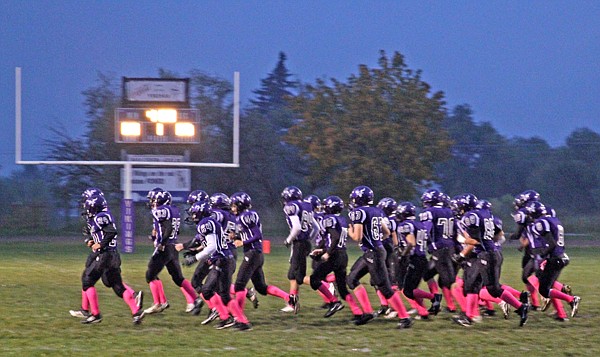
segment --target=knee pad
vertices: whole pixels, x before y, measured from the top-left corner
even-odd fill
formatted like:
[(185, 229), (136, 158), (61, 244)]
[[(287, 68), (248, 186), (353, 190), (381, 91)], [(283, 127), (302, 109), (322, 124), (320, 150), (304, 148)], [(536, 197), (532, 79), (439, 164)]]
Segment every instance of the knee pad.
[(354, 290), (360, 283), (360, 282), (351, 276), (348, 276), (346, 280), (348, 286), (350, 290)]
[(149, 271), (147, 271), (145, 276), (147, 284), (148, 283), (149, 283), (154, 280), (158, 280), (158, 277), (155, 275), (151, 275)]
[(318, 290), (318, 289), (321, 285), (322, 282), (316, 279), (318, 278), (311, 276), (310, 279), (310, 285), (313, 290)]
[(488, 286), (486, 287), (490, 295), (495, 298), (499, 298), (502, 295), (503, 291), (501, 287), (497, 286)]

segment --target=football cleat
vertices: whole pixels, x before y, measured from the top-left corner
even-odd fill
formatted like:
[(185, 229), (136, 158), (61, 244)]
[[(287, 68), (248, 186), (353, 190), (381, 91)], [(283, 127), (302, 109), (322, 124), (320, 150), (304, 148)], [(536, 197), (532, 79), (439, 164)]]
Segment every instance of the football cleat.
[(102, 315), (100, 314), (96, 314), (98, 315), (91, 315), (85, 319), (80, 322), (83, 324), (91, 324), (100, 323), (102, 320)]
[(204, 305), (204, 301), (199, 297), (197, 297), (193, 304), (194, 306), (190, 312), (192, 315), (196, 316), (200, 314), (203, 306)]
[(142, 308), (143, 304), (143, 291), (140, 291), (136, 293), (134, 299), (135, 299), (135, 303), (138, 309), (138, 310)]
[(510, 310), (509, 310), (510, 308), (508, 304), (504, 301), (501, 301), (499, 304), (500, 307), (503, 313), (504, 319), (508, 319), (509, 318)]
[(219, 330), (231, 327), (235, 325), (236, 323), (236, 322), (233, 317), (229, 316), (226, 320), (222, 320), (214, 327)]
[(213, 321), (217, 318), (219, 317), (219, 315), (218, 311), (214, 308), (213, 309), (209, 311), (207, 318), (200, 323), (203, 325), (204, 325), (208, 324)]
[(575, 317), (578, 311), (581, 298), (578, 296), (573, 296), (573, 298), (572, 302), (569, 303), (571, 307), (572, 311), (571, 312), (571, 316), (572, 318)]
[(429, 316), (430, 315), (416, 315), (414, 318), (414, 320), (422, 320), (429, 321), (431, 320)]
[(558, 321), (559, 322), (567, 322), (570, 320), (566, 317), (553, 316), (554, 320)]
[(398, 324), (397, 327), (399, 329), (406, 329), (411, 327), (413, 323), (412, 319), (410, 318), (402, 318)]
[(252, 330), (252, 326), (251, 323), (244, 323), (236, 322), (233, 327), (235, 329), (239, 331), (248, 331)]
[(294, 307), (292, 307), (292, 306), (288, 304), (283, 308), (279, 310), (282, 312), (286, 312), (286, 313), (290, 312), (294, 312)]
[(382, 305), (375, 313), (376, 316), (379, 317), (377, 316), (387, 315), (391, 310), (388, 305)]
[(525, 325), (528, 319), (529, 306), (527, 303), (523, 303), (515, 312), (520, 315), (520, 321), (519, 326), (521, 326), (521, 327)]
[(434, 294), (434, 298), (431, 301), (432, 305), (431, 306), (428, 310), (428, 312), (433, 314), (436, 315), (438, 314), (441, 308), (441, 306), (442, 294)]
[(193, 308), (194, 310), (195, 304), (193, 303), (187, 303), (186, 305), (185, 312), (188, 313), (192, 312)]
[(138, 325), (141, 324), (145, 314), (143, 309), (140, 307), (136, 313), (132, 316), (134, 325)]
[(72, 317), (81, 318), (87, 318), (92, 315), (91, 314), (88, 310), (80, 309), (82, 310), (70, 310), (69, 312)]
[(153, 305), (146, 309), (144, 311), (145, 314), (151, 314), (158, 313), (164, 310), (161, 309), (161, 304), (153, 304)]
[(298, 296), (293, 294), (290, 294), (289, 297), (289, 304), (293, 309), (294, 314), (297, 314), (299, 310), (300, 306)]
[(417, 309), (413, 308), (409, 310), (406, 312), (410, 315), (413, 315), (418, 313)]
[(396, 311), (394, 310), (392, 310), (392, 311), (383, 317), (386, 319), (392, 319), (397, 317), (398, 315)]
[(485, 309), (482, 313), (483, 316), (488, 317), (492, 317), (496, 315), (496, 311), (492, 309)]
[(254, 288), (252, 287), (253, 288), (248, 289), (246, 294), (246, 298), (250, 301), (255, 309), (258, 308), (259, 304), (259, 302), (258, 297)]
[(356, 325), (362, 325), (366, 324), (370, 321), (375, 317), (373, 313), (363, 313), (360, 318), (359, 318), (353, 323)]
[(551, 298), (543, 298), (542, 296), (542, 303), (540, 309), (542, 312), (546, 311), (550, 305)]
[(325, 318), (328, 318), (332, 316), (338, 311), (342, 310), (344, 307), (344, 305), (339, 301), (335, 301), (330, 304), (330, 308), (328, 310), (324, 315)]
[(526, 291), (522, 291), (519, 298), (520, 302), (524, 304), (528, 304), (529, 302), (529, 293)]
[(472, 322), (471, 319), (466, 316), (461, 314), (461, 315), (454, 316), (452, 319), (452, 321), (460, 325), (465, 327), (469, 327), (472, 326)]
[(351, 318), (350, 322), (355, 324), (357, 321), (361, 319), (362, 315), (353, 315), (352, 320)]
[(452, 309), (448, 307), (445, 307), (444, 311), (448, 313), (456, 313), (456, 309)]
[(472, 323), (479, 323), (483, 322), (483, 317), (481, 315), (477, 315), (472, 318), (471, 319)]
[(562, 292), (568, 295), (569, 295), (573, 296), (572, 289), (570, 285), (563, 285), (561, 289)]
[(158, 312), (162, 312), (170, 307), (169, 303), (167, 302), (160, 304), (160, 311)]
[(331, 305), (331, 303), (327, 302), (326, 302), (321, 305), (321, 309), (329, 309)]

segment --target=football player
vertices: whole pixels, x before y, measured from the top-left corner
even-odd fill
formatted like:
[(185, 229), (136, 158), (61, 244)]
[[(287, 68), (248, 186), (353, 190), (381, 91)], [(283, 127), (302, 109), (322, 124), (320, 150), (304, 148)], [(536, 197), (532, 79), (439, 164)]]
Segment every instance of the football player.
[(92, 242), (90, 246), (92, 251), (90, 255), (91, 258), (82, 275), (82, 289), (85, 293), (90, 307), (90, 314), (81, 322), (85, 324), (92, 324), (102, 322), (102, 317), (99, 307), (95, 283), (101, 279), (106, 286), (113, 289), (116, 295), (123, 299), (131, 310), (134, 324), (140, 324), (144, 316), (144, 311), (142, 305), (142, 292), (135, 293), (130, 287), (123, 283), (121, 275), (121, 262), (117, 247), (117, 232), (116, 225), (103, 195), (95, 195), (86, 199), (84, 207), (88, 221), (87, 222)]
[(348, 233), (351, 239), (358, 242), (363, 254), (353, 265), (347, 279), (349, 288), (351, 288), (362, 306), (365, 313), (353, 323), (360, 325), (368, 323), (374, 316), (365, 287), (359, 282), (366, 274), (370, 274), (371, 282), (382, 292), (388, 303), (398, 314), (400, 321), (397, 327), (401, 329), (411, 327), (412, 323), (402, 302), (399, 295), (394, 292), (389, 280), (385, 263), (386, 253), (381, 241), (391, 235), (388, 227), (384, 224), (385, 214), (381, 209), (373, 206), (374, 193), (368, 186), (357, 186), (350, 194), (350, 205), (352, 209), (349, 213), (350, 222)]
[(190, 282), (184, 278), (179, 261), (179, 254), (175, 246), (177, 242), (181, 222), (179, 210), (176, 206), (172, 205), (172, 197), (170, 193), (161, 189), (155, 189), (148, 192), (149, 204), (152, 210), (153, 224), (152, 238), (155, 249), (149, 261), (146, 273), (146, 280), (149, 284), (154, 301), (153, 305), (144, 311), (148, 314), (160, 313), (170, 306), (166, 298), (162, 281), (158, 278), (158, 274), (166, 267), (168, 272), (171, 276), (174, 283), (179, 286), (187, 302), (185, 311), (190, 313), (202, 305), (202, 300), (198, 296)]
[(290, 284), (290, 294), (289, 304), (280, 311), (298, 313), (300, 305), (298, 299), (299, 286), (303, 283), (307, 267), (307, 258), (311, 251), (311, 240), (315, 238), (319, 232), (320, 228), (313, 215), (312, 205), (302, 200), (303, 196), (301, 191), (298, 187), (292, 186), (288, 186), (282, 191), (281, 196), (284, 205), (283, 210), (286, 216), (286, 220), (290, 229), (290, 233), (285, 240), (285, 245), (291, 247), (290, 266), (287, 276)]

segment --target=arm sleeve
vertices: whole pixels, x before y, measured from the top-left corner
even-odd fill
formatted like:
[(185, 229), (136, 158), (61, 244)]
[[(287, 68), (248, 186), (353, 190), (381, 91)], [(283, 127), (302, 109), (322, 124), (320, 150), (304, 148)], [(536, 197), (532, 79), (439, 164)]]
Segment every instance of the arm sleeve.
[(341, 236), (339, 232), (335, 229), (331, 227), (327, 227), (326, 232), (330, 235), (331, 239), (331, 242), (329, 247), (326, 252), (330, 255), (332, 254), (335, 248), (338, 244)]
[(100, 241), (101, 249), (102, 250), (103, 250), (108, 247), (108, 246), (113, 239), (114, 239), (117, 234), (117, 232), (116, 228), (114, 224), (109, 224), (103, 227), (102, 226), (103, 233), (104, 231), (104, 236), (101, 242)]
[(295, 216), (290, 216), (289, 219), (291, 225), (290, 232), (287, 238), (286, 237), (286, 241), (291, 242), (296, 239), (301, 230), (300, 222), (298, 216), (294, 215)]
[(320, 232), (320, 226), (316, 219), (313, 217), (311, 222), (312, 226), (312, 228), (310, 234), (310, 239), (313, 240), (315, 239)]
[(198, 260), (199, 264), (202, 264), (207, 261), (212, 254), (216, 251), (217, 247), (217, 239), (216, 234), (212, 233), (206, 236), (206, 246), (202, 251), (197, 254), (196, 255), (196, 259)]

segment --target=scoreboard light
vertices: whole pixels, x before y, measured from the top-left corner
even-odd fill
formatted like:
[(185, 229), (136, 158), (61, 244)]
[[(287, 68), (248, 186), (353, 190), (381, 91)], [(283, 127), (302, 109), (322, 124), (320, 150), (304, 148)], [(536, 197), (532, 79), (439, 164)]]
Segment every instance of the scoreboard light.
[(199, 143), (199, 140), (196, 128), (198, 124), (198, 109), (142, 108), (119, 108), (115, 110), (115, 117), (116, 125), (115, 142), (120, 143), (161, 143), (174, 144), (178, 143), (187, 144)]

